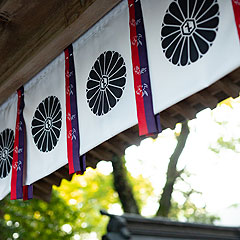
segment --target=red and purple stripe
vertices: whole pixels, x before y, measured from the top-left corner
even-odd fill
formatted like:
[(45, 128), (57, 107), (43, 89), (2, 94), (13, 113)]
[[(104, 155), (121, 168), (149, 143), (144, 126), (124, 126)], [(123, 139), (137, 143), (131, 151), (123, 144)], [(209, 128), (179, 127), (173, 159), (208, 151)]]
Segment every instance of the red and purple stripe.
[(239, 38), (240, 40), (240, 0), (232, 0), (233, 9), (235, 17), (235, 21), (238, 33)]
[(129, 20), (132, 57), (134, 84), (136, 101), (137, 109), (138, 122), (139, 126), (139, 135), (150, 135), (155, 134), (161, 132), (161, 128), (160, 121), (159, 117), (154, 117), (153, 107), (152, 92), (151, 88), (149, 68), (147, 50), (145, 33), (143, 17), (142, 11), (141, 4), (140, 0), (128, 0), (130, 21)]
[[(32, 193), (32, 185), (30, 186), (23, 186), (24, 176), (25, 178), (24, 173), (26, 170), (26, 135), (26, 128), (24, 119), (23, 114), (23, 110), (25, 105), (24, 102), (24, 88), (22, 87), (17, 91), (18, 95), (17, 116), (16, 122), (15, 133), (14, 148), (13, 155), (12, 168), (11, 191), (11, 198), (12, 200), (25, 198), (24, 199), (24, 200), (31, 199), (33, 194)], [(26, 194), (27, 191), (27, 196)]]
[(33, 198), (33, 185), (27, 185), (23, 186), (23, 198), (24, 202), (26, 200), (28, 200)]
[(76, 173), (83, 174), (86, 169), (85, 156), (80, 156), (80, 138), (78, 120), (77, 98), (76, 91), (76, 81), (74, 64), (73, 49), (72, 45), (65, 49), (65, 79), (66, 101), (66, 115), (67, 137), (67, 149), (69, 168), (69, 174)]

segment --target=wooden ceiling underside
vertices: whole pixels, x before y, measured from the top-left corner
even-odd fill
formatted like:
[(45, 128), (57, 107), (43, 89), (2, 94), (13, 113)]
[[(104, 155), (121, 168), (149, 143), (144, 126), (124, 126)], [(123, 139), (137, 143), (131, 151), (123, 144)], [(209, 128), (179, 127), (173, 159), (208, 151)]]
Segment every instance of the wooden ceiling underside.
[[(226, 76), (207, 88), (191, 96), (180, 102), (161, 112), (160, 115), (161, 122), (163, 129), (169, 128), (174, 129), (176, 124), (186, 120), (184, 119), (190, 120), (196, 117), (196, 114), (200, 111), (206, 108), (215, 108), (217, 104), (228, 97), (232, 97), (234, 98), (239, 96), (240, 86), (240, 68), (239, 68)], [(87, 166), (90, 167), (95, 168), (98, 162), (102, 160), (109, 161), (115, 155), (123, 156), (126, 148), (132, 145), (138, 145), (144, 137), (139, 137), (138, 132), (138, 127), (137, 125), (119, 134), (98, 146), (87, 153)], [(40, 180), (34, 184), (34, 197), (49, 201), (51, 197), (52, 185), (60, 186), (62, 178), (70, 181), (72, 177), (68, 172), (68, 166), (66, 165), (57, 171), (46, 177)]]
[(1, 54), (0, 61), (0, 104), (4, 101), (22, 85), (28, 81), (56, 57), (70, 44), (85, 32), (122, 0), (30, 0), (0, 0), (0, 50)]
[[(85, 32), (122, 0), (43, 0), (39, 1), (35, 0), (0, 0), (0, 50), (1, 54), (0, 63), (0, 104), (4, 101), (22, 85), (28, 81), (56, 57), (70, 44)], [(207, 107), (214, 108), (218, 102), (230, 96), (237, 97), (240, 89), (240, 68), (206, 89), (195, 94), (160, 113), (163, 128), (174, 128), (176, 123), (183, 121), (185, 119), (191, 119), (195, 117), (197, 112)], [(95, 167), (100, 160), (110, 160), (114, 154), (123, 155), (127, 147), (134, 144), (139, 144), (142, 139), (138, 135), (138, 127), (134, 126), (100, 145), (92, 150), (87, 154), (87, 166)], [(72, 176), (69, 176), (67, 165), (52, 174), (42, 179), (34, 184), (34, 196), (49, 202), (53, 185), (59, 186), (63, 178), (71, 180)]]

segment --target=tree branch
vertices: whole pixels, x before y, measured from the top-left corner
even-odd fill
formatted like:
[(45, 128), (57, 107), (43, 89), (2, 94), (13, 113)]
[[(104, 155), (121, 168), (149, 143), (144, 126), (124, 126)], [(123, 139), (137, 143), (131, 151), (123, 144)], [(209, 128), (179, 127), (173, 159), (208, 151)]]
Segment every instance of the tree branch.
[(120, 157), (116, 155), (112, 158), (113, 171), (114, 181), (114, 187), (117, 192), (119, 196), (120, 201), (122, 205), (124, 212), (129, 213), (134, 213), (139, 214), (139, 209), (136, 201), (134, 197), (133, 191), (128, 179), (127, 178), (127, 171), (124, 164), (123, 158)]
[(159, 208), (156, 214), (156, 216), (162, 216), (167, 217), (170, 211), (171, 205), (171, 199), (174, 185), (178, 177), (180, 177), (182, 173), (182, 171), (177, 171), (177, 166), (178, 160), (185, 146), (187, 138), (188, 138), (189, 132), (188, 122), (186, 121), (182, 123), (182, 128), (179, 137), (177, 137), (177, 141), (178, 141), (175, 149), (173, 153), (170, 158), (170, 160), (168, 166), (166, 181), (165, 186), (164, 186), (162, 195), (159, 202), (160, 204)]

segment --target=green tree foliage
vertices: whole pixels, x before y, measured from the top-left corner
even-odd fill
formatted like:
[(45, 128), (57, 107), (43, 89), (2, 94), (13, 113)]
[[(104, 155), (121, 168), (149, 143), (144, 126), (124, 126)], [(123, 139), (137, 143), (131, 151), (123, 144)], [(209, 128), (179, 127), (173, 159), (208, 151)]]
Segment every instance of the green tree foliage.
[[(99, 215), (100, 209), (112, 210), (115, 206), (120, 206), (118, 195), (114, 190), (113, 183), (113, 175), (105, 175), (96, 170), (88, 168), (84, 176), (74, 176), (71, 182), (63, 180), (60, 187), (54, 187), (51, 200), (49, 203), (44, 202), (36, 199), (24, 202), (20, 200), (14, 201), (10, 201), (8, 197), (0, 202), (0, 240), (20, 239), (29, 240), (36, 238), (43, 240), (56, 239), (66, 239), (73, 240), (77, 235), (79, 239), (94, 239), (88, 236), (92, 233), (96, 233), (99, 240), (105, 232), (108, 221), (108, 217)], [(176, 220), (185, 220), (197, 222), (208, 223), (214, 222), (217, 218), (208, 214), (205, 207), (200, 208), (191, 202), (190, 193), (183, 193), (186, 200), (182, 205), (173, 200), (169, 217)], [(133, 187), (133, 192), (140, 210), (146, 205), (148, 198), (154, 196), (154, 190), (150, 182), (141, 175), (135, 178), (128, 172), (127, 177)]]
[[(72, 240), (74, 236), (79, 235), (79, 239), (92, 239), (89, 233), (96, 233), (99, 240), (105, 232), (108, 221), (108, 217), (100, 215), (100, 209), (111, 210), (115, 205), (120, 206), (118, 195), (114, 190), (112, 175), (102, 175), (99, 171), (88, 168), (84, 176), (74, 176), (71, 182), (63, 180), (60, 187), (54, 187), (51, 201), (48, 203), (36, 199), (24, 202), (23, 200), (11, 201), (8, 197), (0, 202), (0, 232), (0, 240), (14, 239), (12, 234), (19, 239), (30, 240), (37, 238), (42, 240), (57, 239), (66, 239)], [(130, 180), (134, 186), (133, 190), (135, 194), (140, 206), (144, 206), (149, 195), (152, 194), (153, 189), (149, 181), (140, 176), (134, 179), (128, 172)]]
[(147, 179), (140, 175), (136, 178), (132, 177), (132, 176), (128, 171), (128, 178), (133, 188), (134, 195), (139, 207), (140, 211), (140, 213), (145, 205), (146, 205), (148, 198), (154, 196), (154, 189), (152, 186), (151, 182)]
[[(64, 200), (60, 197), (58, 191), (53, 191), (51, 202), (47, 203), (40, 200), (22, 201), (23, 200), (10, 201), (8, 197), (1, 202), (1, 208), (4, 212), (4, 218), (0, 219), (0, 233), (1, 231), (0, 239), (4, 240), (17, 238), (26, 240), (38, 238), (39, 239), (70, 239), (74, 232), (76, 232), (79, 226), (78, 221), (77, 222), (79, 213), (75, 208), (68, 206)], [(63, 229), (64, 224), (69, 224), (72, 226), (72, 230), (67, 234)]]
[(201, 207), (197, 206), (191, 199), (192, 195), (198, 195), (198, 197), (201, 197), (201, 192), (198, 192), (192, 189), (190, 190), (185, 192), (181, 192), (183, 196), (184, 200), (185, 199), (183, 203), (176, 202), (173, 198), (172, 201), (171, 208), (168, 216), (170, 219), (180, 221), (184, 221), (196, 223), (212, 224), (216, 221), (221, 219), (217, 216), (209, 213), (208, 212), (206, 208), (206, 205)]
[[(101, 216), (99, 212), (101, 209), (110, 210), (116, 206), (120, 207), (120, 203), (117, 192), (114, 191), (113, 180), (113, 175), (104, 175), (100, 173), (97, 169), (95, 170), (88, 168), (88, 169), (84, 176), (75, 176), (71, 182), (64, 180), (59, 188), (55, 188), (60, 194), (63, 199), (68, 203), (73, 203), (78, 206), (80, 206), (80, 210), (81, 212), (79, 220), (84, 227), (83, 231), (88, 233), (92, 232), (96, 232), (100, 238), (105, 232), (108, 221), (108, 217)], [(146, 179), (141, 176), (134, 178), (128, 172), (128, 177), (133, 187), (133, 191), (137, 201), (140, 208), (146, 204), (147, 198), (153, 194), (153, 189), (151, 183)]]
[(77, 207), (79, 213), (78, 220), (80, 224), (79, 227), (79, 231), (87, 233), (96, 232), (99, 237), (104, 233), (108, 220), (108, 218), (101, 215), (99, 211), (102, 209), (107, 209), (111, 208), (115, 204), (119, 204), (118, 195), (113, 189), (112, 184), (112, 175), (102, 175), (99, 171), (88, 168), (84, 176), (74, 176), (71, 182), (64, 180), (59, 188), (55, 188), (60, 194), (60, 195), (65, 201), (67, 203)]
[[(66, 239), (73, 240), (76, 235), (81, 239), (94, 239), (89, 237), (92, 232), (96, 233), (99, 240), (106, 230), (106, 226), (108, 222), (108, 218), (99, 214), (100, 209), (112, 210), (116, 206), (120, 206), (118, 195), (114, 190), (113, 183), (113, 179), (112, 175), (105, 175), (96, 170), (88, 168), (84, 176), (74, 176), (71, 182), (63, 180), (60, 187), (54, 187), (51, 201), (48, 203), (36, 199), (24, 202), (20, 200), (15, 201), (11, 201), (7, 198), (0, 202), (0, 240), (15, 239), (21, 239), (28, 240), (36, 238), (43, 240), (56, 239)], [(190, 193), (185, 193), (185, 203), (180, 204), (173, 200), (169, 217), (175, 220), (185, 220), (197, 222), (208, 223), (214, 222), (217, 218), (208, 214), (205, 207), (200, 208), (191, 202)], [(140, 175), (134, 179), (128, 171), (128, 178), (133, 188), (134, 195), (138, 203), (140, 210), (146, 205), (148, 198), (154, 196), (154, 190), (150, 182)]]
[(172, 207), (170, 212), (169, 217), (174, 220), (178, 220), (196, 223), (212, 224), (220, 218), (216, 216), (208, 213), (205, 206), (201, 208), (197, 207), (194, 203), (188, 200), (189, 201), (185, 201), (184, 204), (180, 204), (174, 201), (172, 203)]
[[(240, 138), (238, 137), (234, 134), (235, 132), (239, 132), (239, 124), (231, 125), (231, 118), (228, 117), (234, 112), (234, 108), (235, 110), (239, 108), (240, 98), (240, 97), (239, 97), (235, 99), (229, 98), (225, 100), (218, 104), (218, 112), (221, 108), (225, 109), (225, 116), (219, 119), (213, 114), (213, 116), (214, 120), (219, 127), (219, 132), (220, 136), (218, 138), (215, 143), (208, 148), (217, 154), (218, 154), (223, 150), (231, 150), (237, 153), (239, 153)], [(232, 130), (234, 127), (234, 132)]]
[(232, 137), (231, 139), (227, 140), (225, 140), (223, 136), (222, 136), (217, 139), (217, 144), (216, 142), (215, 146), (210, 146), (209, 149), (218, 154), (219, 154), (222, 149), (226, 149), (231, 150), (237, 152), (239, 152), (236, 147), (237, 144), (240, 144), (240, 138), (238, 139), (236, 139)]

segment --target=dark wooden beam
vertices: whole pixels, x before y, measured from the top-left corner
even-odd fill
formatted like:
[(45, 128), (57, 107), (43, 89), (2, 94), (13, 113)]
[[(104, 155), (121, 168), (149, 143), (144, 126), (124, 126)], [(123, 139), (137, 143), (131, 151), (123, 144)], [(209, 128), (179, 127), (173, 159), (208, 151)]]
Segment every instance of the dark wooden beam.
[(48, 183), (48, 184), (53, 185), (60, 186), (62, 179), (55, 175), (55, 172), (51, 174), (46, 177), (45, 177), (40, 180)]
[(121, 145), (117, 145), (119, 146), (115, 145), (112, 144), (108, 141), (105, 142), (100, 145), (107, 149), (107, 151), (109, 151), (117, 155), (117, 156), (121, 156), (120, 157), (124, 155), (125, 151), (124, 147), (123, 149)]
[[(137, 139), (138, 141), (138, 139), (131, 137), (128, 135), (121, 133), (116, 136), (122, 141), (126, 142), (129, 146), (136, 142)], [(140, 140), (139, 141), (140, 143)]]
[(221, 81), (217, 81), (215, 84), (216, 86), (228, 95), (233, 96), (231, 97), (235, 98), (239, 96), (240, 87), (234, 84), (233, 84), (231, 79), (227, 77), (224, 77)]
[(33, 185), (33, 197), (34, 199), (38, 199), (48, 202), (50, 202), (52, 193), (52, 188), (50, 192), (48, 192), (48, 194), (45, 192), (44, 192), (38, 188), (35, 188)]
[(195, 118), (196, 114), (197, 111), (193, 108), (192, 108), (190, 104), (187, 104), (186, 100), (184, 101), (182, 101), (172, 106), (171, 109), (175, 111), (175, 112), (180, 114), (185, 118), (189, 120)]
[(167, 113), (167, 110), (166, 110), (160, 113), (160, 120), (163, 125), (167, 128), (174, 129), (177, 122), (176, 119), (172, 118), (170, 114)]
[(51, 193), (52, 189), (52, 185), (51, 185), (46, 182), (40, 180), (36, 182), (33, 184), (33, 185), (36, 191), (39, 190), (40, 190), (46, 194), (47, 194)]
[(87, 167), (90, 167), (95, 169), (97, 164), (99, 161), (99, 159), (97, 158), (92, 157), (92, 155), (88, 153), (87, 153), (86, 157)]
[(22, 85), (28, 81), (64, 50), (68, 45), (74, 41), (85, 32), (99, 20), (109, 11), (122, 0), (43, 0), (39, 1), (17, 0), (6, 0), (0, 2), (0, 50), (1, 54), (0, 63), (0, 103), (7, 99), (10, 95)]
[(114, 154), (112, 154), (108, 151), (104, 150), (106, 149), (102, 150), (100, 147), (96, 147), (98, 148), (95, 148), (88, 153), (90, 154), (94, 157), (98, 159), (100, 160), (98, 161), (105, 160), (111, 160), (113, 155)]
[(54, 175), (60, 178), (67, 179), (65, 180), (71, 181), (73, 175), (71, 175), (69, 174), (69, 170), (67, 168), (63, 167), (59, 169), (55, 172), (54, 171)]
[[(218, 99), (211, 95), (207, 89), (203, 90), (193, 95), (188, 98), (191, 102), (196, 103), (194, 104), (200, 103), (204, 106), (208, 107), (212, 109), (215, 108), (218, 102)], [(193, 103), (192, 106), (194, 105)]]

